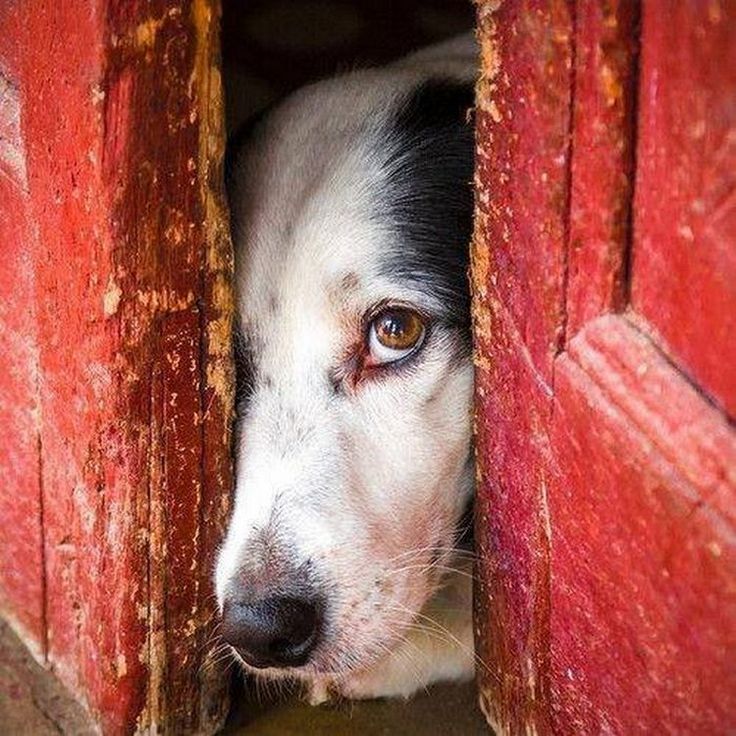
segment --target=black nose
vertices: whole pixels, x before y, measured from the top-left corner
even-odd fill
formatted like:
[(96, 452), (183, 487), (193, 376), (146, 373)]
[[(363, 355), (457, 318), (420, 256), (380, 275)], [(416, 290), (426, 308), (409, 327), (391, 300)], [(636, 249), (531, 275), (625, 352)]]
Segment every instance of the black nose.
[(317, 601), (286, 597), (271, 597), (255, 601), (227, 600), (223, 608), (222, 635), (227, 642), (234, 647), (247, 663), (256, 668), (298, 666), (305, 664), (316, 645), (319, 633), (321, 607)]

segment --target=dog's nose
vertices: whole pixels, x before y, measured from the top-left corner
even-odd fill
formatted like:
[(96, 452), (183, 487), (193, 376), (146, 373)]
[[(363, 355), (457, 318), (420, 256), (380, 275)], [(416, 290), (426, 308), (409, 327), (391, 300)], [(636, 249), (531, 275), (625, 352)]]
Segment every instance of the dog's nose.
[(234, 647), (247, 663), (255, 668), (300, 666), (306, 662), (317, 643), (320, 625), (320, 606), (318, 601), (288, 597), (271, 597), (256, 601), (227, 600), (223, 608), (222, 625), (222, 635), (229, 644)]

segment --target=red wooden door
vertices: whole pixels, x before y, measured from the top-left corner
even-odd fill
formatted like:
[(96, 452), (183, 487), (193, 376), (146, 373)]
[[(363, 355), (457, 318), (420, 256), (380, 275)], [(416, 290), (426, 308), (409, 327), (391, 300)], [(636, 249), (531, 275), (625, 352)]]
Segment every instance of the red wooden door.
[(229, 483), (230, 327), (230, 253), (221, 201), (222, 138), (217, 60), (217, 4), (208, 0), (90, 0), (14, 2), (0, 2), (0, 547), (0, 607), (35, 653), (85, 703), (104, 734), (207, 732), (223, 717), (224, 693), (221, 673), (207, 665), (209, 624), (214, 608), (209, 585), (215, 547), (225, 517)]
[(736, 7), (733, 3), (618, 0), (606, 3), (525, 0), (500, 3), (490, 0), (478, 4), (483, 68), (478, 90), (477, 226), (473, 253), (474, 321), (476, 331), (479, 579), (476, 614), (480, 654), (488, 665), (479, 669), (482, 707), (501, 733), (727, 733), (736, 729), (736, 507), (736, 377), (733, 335), (736, 330)]

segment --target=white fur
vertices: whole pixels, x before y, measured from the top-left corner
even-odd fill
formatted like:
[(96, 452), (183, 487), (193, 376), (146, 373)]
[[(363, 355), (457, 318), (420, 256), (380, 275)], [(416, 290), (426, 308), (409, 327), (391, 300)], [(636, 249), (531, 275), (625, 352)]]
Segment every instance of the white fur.
[[(471, 677), (473, 669), (470, 570), (451, 549), (456, 523), (473, 489), (467, 461), (471, 439), (472, 365), (453, 365), (452, 341), (439, 330), (425, 346), (420, 368), (366, 381), (336, 399), (325, 380), (353, 339), (360, 316), (381, 300), (398, 300), (432, 311), (427, 297), (406, 284), (380, 275), (381, 257), (393, 234), (375, 224), (368, 184), (380, 174), (366, 139), (364, 121), (433, 73), (467, 79), (474, 73), (475, 47), (468, 36), (419, 53), (385, 69), (362, 71), (314, 85), (294, 95), (271, 116), (255, 150), (239, 163), (236, 202), (244, 229), (236, 233), (238, 310), (245, 329), (252, 335), (260, 376), (269, 376), (271, 388), (257, 384), (243, 421), (233, 515), (217, 564), (216, 589), (221, 603), (253, 535), (278, 525), (278, 539), (288, 539), (298, 562), (309, 560), (320, 578), (330, 581), (329, 616), (324, 639), (307, 665), (287, 671), (265, 670), (267, 676), (300, 678), (310, 686), (313, 703), (335, 694), (349, 697), (408, 696), (431, 681)], [(317, 154), (304, 155), (304, 140), (321, 140)], [(358, 283), (343, 289), (346, 276), (355, 274)], [(433, 547), (440, 547), (435, 567), (429, 567)]]

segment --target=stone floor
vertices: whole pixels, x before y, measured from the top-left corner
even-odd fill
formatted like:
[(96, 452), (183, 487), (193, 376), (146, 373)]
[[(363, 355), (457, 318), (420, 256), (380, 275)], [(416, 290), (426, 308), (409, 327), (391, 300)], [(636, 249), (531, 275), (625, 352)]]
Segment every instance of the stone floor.
[[(310, 707), (293, 700), (282, 702), (267, 699), (261, 702), (243, 692), (235, 693), (233, 700), (236, 704), (222, 736), (402, 736), (485, 736), (489, 733), (477, 708), (474, 690), (471, 686), (444, 685), (421, 694), (410, 701), (375, 701), (351, 703), (337, 707)], [(9, 627), (0, 619), (0, 735), (5, 736), (86, 736), (93, 732), (87, 721), (83, 710), (48, 672), (37, 664)]]
[(55, 736), (63, 735), (85, 736), (94, 733), (87, 721), (84, 711), (70, 696), (54, 677), (38, 665), (7, 624), (0, 619), (0, 733), (4, 736)]
[(312, 707), (298, 702), (266, 703), (260, 706), (246, 698), (240, 698), (224, 731), (229, 736), (328, 736), (440, 736), (489, 736), (489, 731), (477, 706), (474, 688), (470, 685), (445, 685), (435, 687), (409, 701), (371, 701), (353, 702), (339, 707)]

